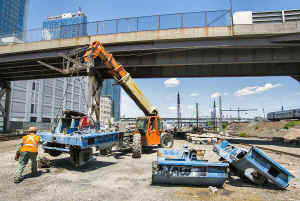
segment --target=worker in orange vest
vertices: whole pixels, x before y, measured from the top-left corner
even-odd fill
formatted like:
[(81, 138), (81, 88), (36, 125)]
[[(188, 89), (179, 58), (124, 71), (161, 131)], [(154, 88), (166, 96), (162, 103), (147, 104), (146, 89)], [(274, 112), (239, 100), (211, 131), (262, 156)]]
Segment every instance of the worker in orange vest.
[(38, 176), (37, 165), (38, 146), (41, 142), (42, 144), (46, 143), (39, 137), (41, 136), (36, 135), (37, 131), (37, 127), (30, 127), (29, 130), (29, 135), (24, 136), (18, 145), (17, 150), (16, 156), (15, 160), (19, 160), (19, 166), (16, 172), (16, 176), (15, 177), (14, 182), (17, 183), (21, 182), (22, 176), (22, 174), (29, 160), (30, 159), (32, 163), (31, 166), (31, 172), (32, 176)]

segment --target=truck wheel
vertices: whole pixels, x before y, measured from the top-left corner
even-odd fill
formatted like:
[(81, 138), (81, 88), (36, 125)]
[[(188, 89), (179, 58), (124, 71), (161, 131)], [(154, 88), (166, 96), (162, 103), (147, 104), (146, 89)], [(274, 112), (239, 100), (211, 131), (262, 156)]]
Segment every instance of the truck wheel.
[(106, 156), (110, 154), (111, 152), (112, 154), (112, 147), (108, 147), (110, 148), (100, 149), (99, 153), (100, 151), (100, 155)]
[(55, 150), (47, 150), (47, 152), (50, 156), (55, 157), (59, 156), (62, 152)]
[(141, 142), (141, 135), (139, 134), (133, 134), (133, 138), (132, 153), (132, 158), (141, 158), (142, 151)]
[(174, 143), (174, 140), (172, 135), (167, 133), (163, 133), (161, 136), (160, 141), (160, 147), (165, 148), (172, 148)]

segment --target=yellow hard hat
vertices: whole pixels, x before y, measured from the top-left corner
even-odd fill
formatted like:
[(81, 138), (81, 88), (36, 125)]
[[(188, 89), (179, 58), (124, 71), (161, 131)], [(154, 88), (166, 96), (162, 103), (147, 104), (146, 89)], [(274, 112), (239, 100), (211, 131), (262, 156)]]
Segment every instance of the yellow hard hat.
[(37, 132), (37, 128), (35, 127), (31, 127), (27, 130), (29, 130), (29, 132)]

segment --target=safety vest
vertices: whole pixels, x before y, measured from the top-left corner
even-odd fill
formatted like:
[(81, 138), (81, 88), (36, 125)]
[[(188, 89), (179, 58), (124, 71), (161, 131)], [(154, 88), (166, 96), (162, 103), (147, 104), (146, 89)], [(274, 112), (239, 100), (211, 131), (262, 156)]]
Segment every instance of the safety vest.
[(40, 136), (38, 136), (34, 134), (30, 134), (23, 137), (22, 147), (20, 151), (21, 152), (38, 152), (38, 145), (40, 140)]

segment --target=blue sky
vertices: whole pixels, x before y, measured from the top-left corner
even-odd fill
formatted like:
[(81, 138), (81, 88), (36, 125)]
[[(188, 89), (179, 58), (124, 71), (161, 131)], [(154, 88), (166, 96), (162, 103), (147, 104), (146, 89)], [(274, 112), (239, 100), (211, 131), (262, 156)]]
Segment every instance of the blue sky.
[[(244, 117), (262, 115), (262, 107), (267, 112), (277, 110), (283, 105), (287, 108), (291, 108), (300, 107), (300, 87), (298, 82), (289, 77), (239, 77), (235, 78), (171, 78), (171, 80), (165, 79), (136, 79), (137, 83), (148, 98), (159, 110), (162, 116), (176, 117), (176, 95), (179, 90), (182, 100), (183, 116), (195, 116), (195, 110), (194, 106), (197, 101), (199, 106), (200, 115), (204, 116), (208, 115), (213, 101), (212, 95), (222, 95), (224, 109), (231, 108), (257, 108), (258, 112), (241, 113)], [(127, 17), (142, 16), (170, 13), (226, 9), (230, 7), (229, 0), (187, 0), (183, 1), (165, 0), (126, 0), (113, 0), (109, 1), (91, 0), (30, 0), (28, 23), (28, 29), (37, 28), (41, 27), (44, 20), (49, 16), (58, 15), (62, 13), (78, 11), (79, 6), (88, 15), (88, 22)], [(259, 11), (292, 9), (300, 9), (300, 0), (233, 0), (233, 11), (246, 10)], [(132, 116), (143, 115), (135, 105), (124, 92), (122, 92), (121, 115)], [(235, 116), (237, 113), (225, 113), (225, 115), (230, 115)], [(174, 83), (171, 86), (167, 83)]]

